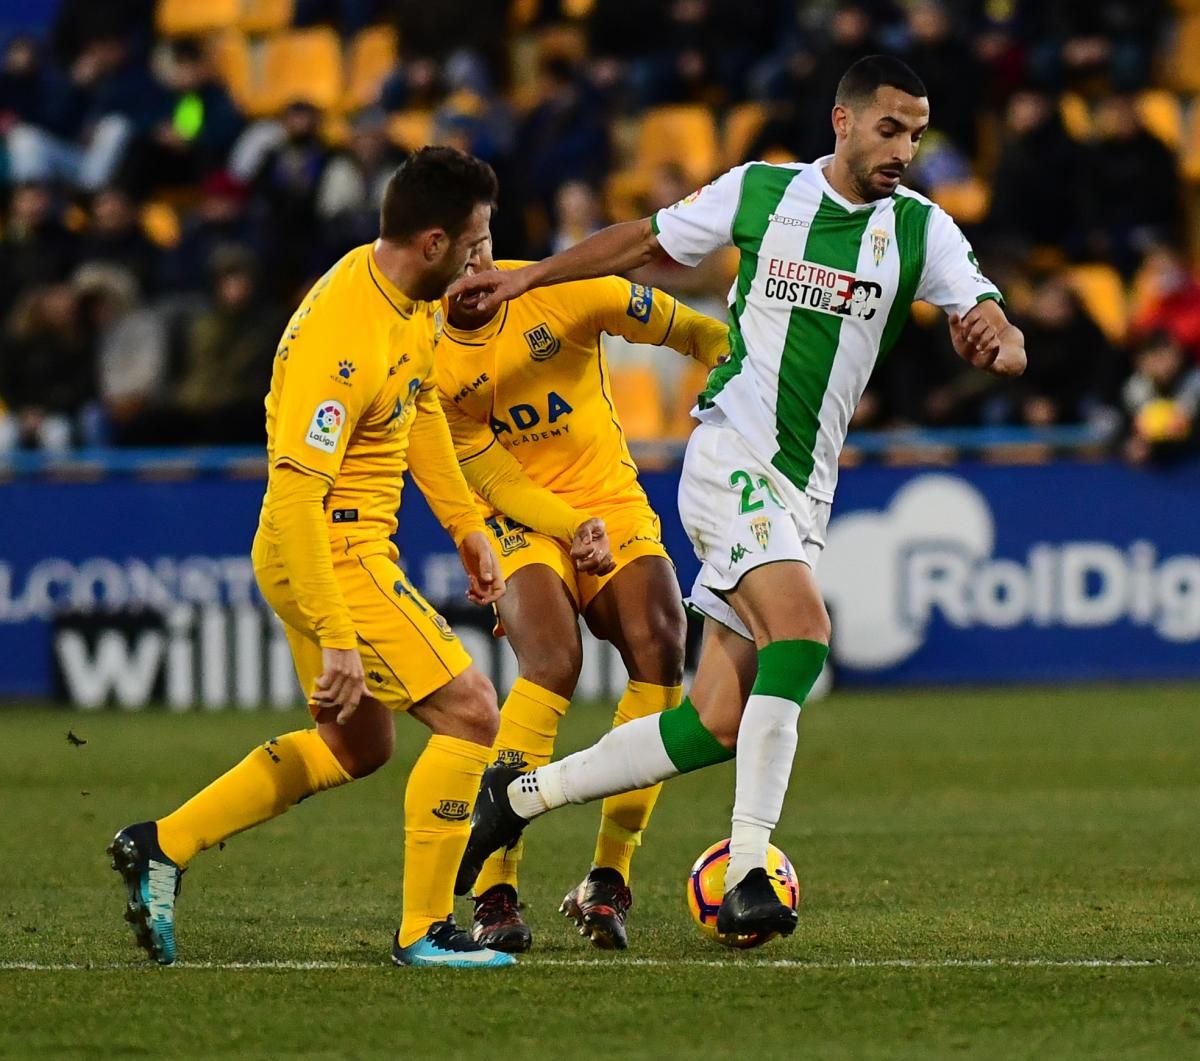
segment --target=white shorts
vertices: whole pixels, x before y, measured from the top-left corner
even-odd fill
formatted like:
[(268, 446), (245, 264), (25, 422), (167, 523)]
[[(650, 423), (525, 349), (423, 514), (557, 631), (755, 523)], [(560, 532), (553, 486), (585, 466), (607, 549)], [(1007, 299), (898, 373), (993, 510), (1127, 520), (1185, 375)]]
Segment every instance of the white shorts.
[(776, 469), (758, 459), (741, 436), (726, 424), (703, 423), (693, 431), (685, 454), (678, 495), (679, 515), (702, 566), (686, 604), (748, 639), (752, 635), (722, 594), (735, 588), (746, 572), (766, 564), (798, 560), (814, 570), (824, 545), (831, 504), (808, 496)]

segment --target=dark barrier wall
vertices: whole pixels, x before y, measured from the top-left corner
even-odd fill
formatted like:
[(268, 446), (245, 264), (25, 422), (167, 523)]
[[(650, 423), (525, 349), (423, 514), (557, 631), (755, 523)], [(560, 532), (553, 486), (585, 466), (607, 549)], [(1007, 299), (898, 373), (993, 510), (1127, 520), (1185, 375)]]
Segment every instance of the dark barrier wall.
[[(1037, 467), (968, 466), (936, 471), (869, 467), (845, 472), (819, 576), (834, 616), (836, 677), (846, 685), (1200, 676), (1200, 467), (1152, 474), (1109, 464), (1063, 464)], [(103, 700), (122, 683), (131, 703), (142, 695), (214, 702), (286, 702), (294, 692), (286, 651), (262, 616), (247, 557), (263, 488), (258, 481), (216, 477), (169, 483), (117, 477), (84, 484), (22, 479), (0, 486), (0, 696), (86, 694)], [(406, 489), (399, 539), (411, 576), (434, 602), (459, 602), (464, 583), (451, 545), (412, 486)], [(676, 472), (648, 472), (643, 477), (686, 591), (697, 565), (675, 514)]]

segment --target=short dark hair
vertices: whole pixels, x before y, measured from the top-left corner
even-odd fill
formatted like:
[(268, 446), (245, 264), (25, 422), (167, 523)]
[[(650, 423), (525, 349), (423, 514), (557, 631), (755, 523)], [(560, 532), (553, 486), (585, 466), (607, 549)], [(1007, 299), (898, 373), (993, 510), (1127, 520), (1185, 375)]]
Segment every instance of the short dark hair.
[(475, 157), (447, 146), (430, 146), (410, 153), (391, 176), (386, 186), (381, 209), (380, 235), (388, 241), (404, 242), (423, 230), (441, 227), (452, 237), (457, 237), (463, 230), (478, 203), (495, 204), (498, 191), (497, 178), (491, 166)]
[(925, 85), (914, 71), (904, 62), (894, 57), (885, 55), (870, 55), (858, 60), (847, 69), (840, 80), (836, 90), (835, 101), (839, 105), (851, 107), (870, 101), (881, 86), (891, 86), (915, 97), (924, 97), (928, 94)]

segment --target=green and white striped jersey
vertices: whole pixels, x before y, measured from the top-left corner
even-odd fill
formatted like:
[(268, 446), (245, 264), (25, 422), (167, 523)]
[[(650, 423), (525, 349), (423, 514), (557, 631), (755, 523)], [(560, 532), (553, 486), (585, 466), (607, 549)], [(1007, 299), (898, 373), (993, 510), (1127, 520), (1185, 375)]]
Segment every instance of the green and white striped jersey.
[(952, 219), (931, 201), (902, 187), (892, 196), (867, 204), (851, 204), (830, 186), (823, 173), (832, 155), (808, 164), (745, 163), (652, 217), (652, 226), (663, 249), (681, 264), (694, 265), (716, 248), (732, 244), (741, 252), (737, 277), (729, 296), (731, 358), (712, 373), (694, 414), (704, 421), (726, 422), (794, 484), (819, 500), (832, 501), (839, 458), (851, 417), (875, 365), (893, 346), (916, 299), (962, 314), (982, 300), (1002, 298), (995, 286), (982, 274), (970, 246)]

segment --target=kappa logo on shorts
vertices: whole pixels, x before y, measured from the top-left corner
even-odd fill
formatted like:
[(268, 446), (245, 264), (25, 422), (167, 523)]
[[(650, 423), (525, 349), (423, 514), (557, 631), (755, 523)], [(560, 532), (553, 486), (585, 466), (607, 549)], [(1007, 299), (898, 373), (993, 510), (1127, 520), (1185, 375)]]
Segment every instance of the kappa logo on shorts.
[(730, 567), (736, 566), (749, 552), (742, 543), (738, 542), (732, 547), (730, 557)]
[(524, 333), (525, 338), (530, 348), (531, 357), (536, 361), (546, 361), (559, 351), (561, 344), (560, 340), (554, 336), (547, 323), (543, 321)]
[(466, 821), (469, 817), (468, 802), (461, 800), (447, 800), (443, 799), (432, 812), (434, 816), (446, 821)]
[(771, 522), (770, 518), (763, 516), (752, 519), (750, 525), (751, 529), (761, 549), (767, 551), (771, 528)]
[(528, 768), (528, 763), (523, 752), (517, 749), (499, 749), (494, 765), (510, 767), (520, 769), (524, 769)]

